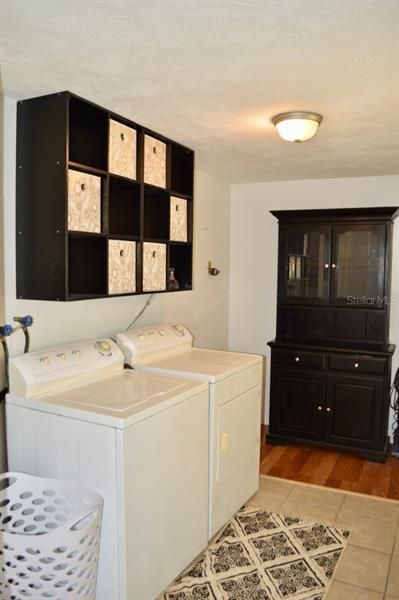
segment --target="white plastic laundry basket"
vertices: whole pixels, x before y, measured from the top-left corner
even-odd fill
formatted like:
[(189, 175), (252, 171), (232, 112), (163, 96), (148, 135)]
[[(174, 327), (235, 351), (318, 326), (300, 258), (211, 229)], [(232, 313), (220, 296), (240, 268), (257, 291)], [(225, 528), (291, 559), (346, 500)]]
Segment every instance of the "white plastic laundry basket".
[(37, 600), (52, 598), (56, 600), (95, 600), (102, 509), (103, 499), (99, 494), (80, 485), (56, 480), (30, 476), (22, 473), (6, 473), (0, 476), (0, 600), (22, 600), (26, 598)]

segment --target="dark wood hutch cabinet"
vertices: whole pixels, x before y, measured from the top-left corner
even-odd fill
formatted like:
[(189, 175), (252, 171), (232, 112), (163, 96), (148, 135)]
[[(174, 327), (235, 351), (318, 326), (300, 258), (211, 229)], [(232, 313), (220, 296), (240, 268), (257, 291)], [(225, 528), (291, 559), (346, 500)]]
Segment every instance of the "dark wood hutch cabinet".
[(352, 450), (371, 460), (384, 462), (388, 446), (388, 427), (391, 360), (395, 347), (389, 343), (391, 256), (393, 219), (399, 214), (397, 206), (376, 208), (287, 211), (271, 211), (279, 222), (279, 244), (277, 322), (276, 339), (271, 342), (271, 377), (270, 428), (266, 440), (271, 443), (306, 440), (321, 446)]

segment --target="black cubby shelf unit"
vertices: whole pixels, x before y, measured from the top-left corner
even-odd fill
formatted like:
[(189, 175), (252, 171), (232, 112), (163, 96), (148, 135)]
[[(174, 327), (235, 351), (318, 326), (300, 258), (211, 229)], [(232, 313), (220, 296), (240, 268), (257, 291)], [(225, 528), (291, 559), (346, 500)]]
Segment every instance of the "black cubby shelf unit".
[[(166, 244), (166, 274), (173, 267), (180, 288), (171, 290), (168, 282), (164, 291), (192, 290), (194, 152), (182, 145), (70, 92), (66, 91), (17, 102), (16, 242), (17, 297), (26, 299), (67, 301), (118, 296), (126, 293), (109, 293), (112, 261), (110, 252), (111, 240), (126, 241), (127, 252), (120, 251), (121, 262), (116, 271), (134, 263), (123, 264), (123, 257), (132, 256), (128, 242), (135, 242), (135, 289), (126, 295), (143, 294), (143, 242)], [(180, 231), (172, 233), (172, 220), (175, 228), (176, 217)], [(171, 206), (184, 212), (171, 215)], [(115, 242), (112, 256), (115, 261)]]

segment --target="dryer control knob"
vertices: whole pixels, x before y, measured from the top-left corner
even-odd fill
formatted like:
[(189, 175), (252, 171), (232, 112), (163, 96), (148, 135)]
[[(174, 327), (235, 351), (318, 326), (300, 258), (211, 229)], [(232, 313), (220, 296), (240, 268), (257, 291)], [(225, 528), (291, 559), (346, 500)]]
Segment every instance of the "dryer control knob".
[(80, 356), (80, 350), (76, 349), (77, 350), (73, 350), (72, 353), (73, 356), (78, 357)]
[(47, 356), (41, 356), (39, 359), (40, 362), (45, 364), (49, 364), (49, 357)]
[(108, 341), (104, 340), (100, 340), (95, 343), (95, 347), (96, 349), (101, 355), (106, 356), (110, 356), (112, 353), (112, 348)]

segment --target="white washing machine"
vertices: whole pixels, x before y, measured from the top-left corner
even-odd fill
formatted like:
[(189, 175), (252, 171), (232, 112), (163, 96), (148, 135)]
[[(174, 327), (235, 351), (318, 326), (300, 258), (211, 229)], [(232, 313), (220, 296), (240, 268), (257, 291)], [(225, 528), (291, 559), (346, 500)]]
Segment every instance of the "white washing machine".
[[(258, 355), (194, 348), (192, 335), (184, 325), (177, 323), (136, 329), (117, 335), (117, 342), (124, 352), (127, 364), (142, 371), (187, 377), (208, 383), (210, 404), (209, 501), (209, 537), (210, 539), (259, 488), (259, 480), (261, 409), (261, 395), (263, 371), (262, 357)], [(191, 431), (196, 431), (194, 422)]]
[(10, 360), (10, 393), (6, 399), (7, 445), (10, 470), (26, 472), (33, 475), (77, 481), (96, 489), (104, 498), (104, 506), (97, 600), (153, 600), (206, 546), (208, 538), (208, 387), (205, 383), (124, 369), (123, 353), (111, 339), (94, 342), (84, 342), (22, 355)]

